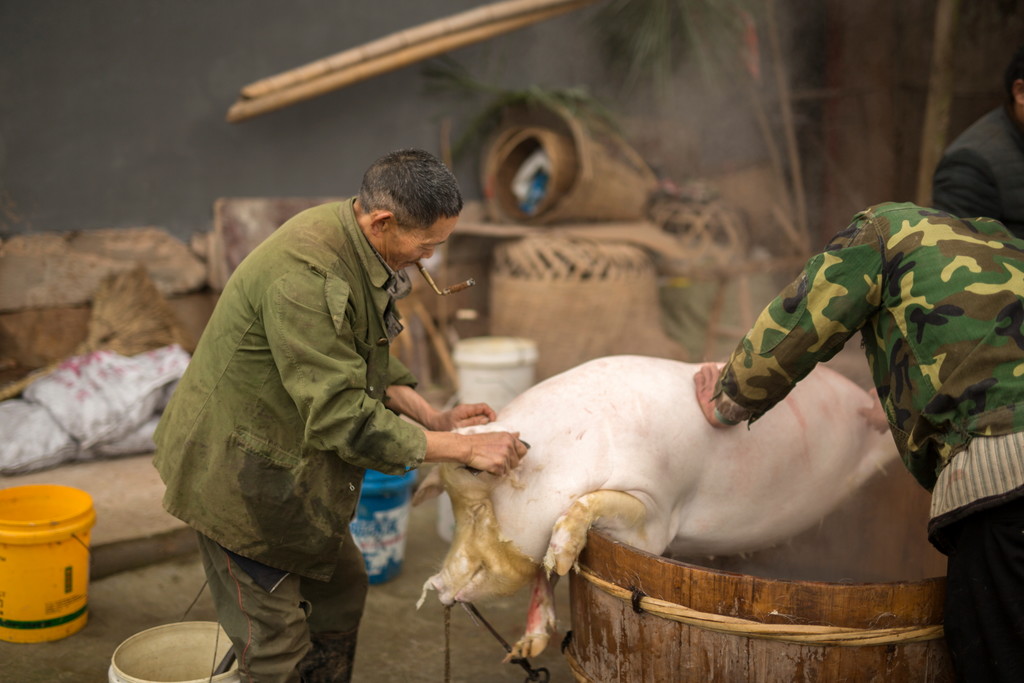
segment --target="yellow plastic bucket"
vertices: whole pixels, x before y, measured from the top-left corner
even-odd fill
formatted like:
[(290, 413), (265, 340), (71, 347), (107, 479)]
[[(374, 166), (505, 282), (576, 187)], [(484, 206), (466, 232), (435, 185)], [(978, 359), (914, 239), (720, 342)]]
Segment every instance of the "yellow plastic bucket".
[(0, 640), (23, 643), (51, 641), (71, 635), (85, 626), (87, 619), (87, 592), (89, 577), (89, 549), (90, 531), (96, 520), (92, 499), (86, 492), (70, 487), (55, 485), (25, 485), (0, 490)]

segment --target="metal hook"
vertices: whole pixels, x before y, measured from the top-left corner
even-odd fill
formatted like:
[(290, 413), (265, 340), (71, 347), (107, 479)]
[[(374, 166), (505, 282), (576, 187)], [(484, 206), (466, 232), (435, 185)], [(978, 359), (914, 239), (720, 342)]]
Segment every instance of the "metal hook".
[[(474, 605), (468, 602), (459, 602), (470, 616), (474, 623), (484, 626), (501, 644), (507, 653), (512, 653), (512, 648), (508, 643), (483, 617)], [(550, 674), (547, 668), (542, 667), (537, 669), (532, 668), (526, 658), (519, 657), (515, 657), (510, 660), (510, 663), (517, 664), (527, 671), (526, 683), (547, 683), (550, 679)]]

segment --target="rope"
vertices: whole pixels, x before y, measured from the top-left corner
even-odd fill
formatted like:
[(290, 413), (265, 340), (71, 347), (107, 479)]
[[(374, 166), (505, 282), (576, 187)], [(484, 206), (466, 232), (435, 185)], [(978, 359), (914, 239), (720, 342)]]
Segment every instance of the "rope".
[(200, 598), (204, 590), (208, 584), (208, 579), (203, 582), (197, 593), (182, 615), (178, 622), (183, 622), (188, 616), (192, 609), (196, 604)]
[(579, 573), (584, 578), (606, 593), (656, 616), (706, 630), (746, 637), (775, 640), (806, 645), (827, 646), (873, 646), (934, 640), (943, 637), (943, 625), (912, 626), (872, 629), (810, 625), (768, 624), (741, 618), (703, 612), (656, 598), (643, 596), (636, 600), (634, 592), (604, 580), (585, 567), (581, 567)]
[(444, 638), (445, 642), (444, 663), (444, 683), (451, 683), (451, 670), (450, 641), (451, 605), (444, 605)]

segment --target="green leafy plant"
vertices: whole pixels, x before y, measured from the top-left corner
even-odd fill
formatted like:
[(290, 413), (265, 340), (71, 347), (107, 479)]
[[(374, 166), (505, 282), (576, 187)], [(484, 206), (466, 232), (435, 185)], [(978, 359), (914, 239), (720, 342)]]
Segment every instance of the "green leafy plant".
[(441, 58), (426, 65), (422, 72), (432, 92), (485, 100), (484, 107), (467, 123), (465, 132), (452, 144), (452, 155), (460, 157), (466, 150), (479, 144), (501, 121), (503, 113), (509, 108), (546, 109), (556, 112), (565, 112), (584, 123), (597, 122), (619, 132), (619, 127), (611, 110), (581, 86), (565, 88), (549, 88), (533, 85), (521, 89), (511, 90), (488, 84), (474, 78), (464, 66), (450, 58)]
[(669, 87), (673, 73), (686, 56), (692, 55), (710, 82), (716, 74), (735, 72), (743, 60), (738, 59), (750, 21), (752, 0), (612, 0), (602, 5), (593, 18), (609, 64), (623, 70), (628, 86), (649, 81), (661, 88)]

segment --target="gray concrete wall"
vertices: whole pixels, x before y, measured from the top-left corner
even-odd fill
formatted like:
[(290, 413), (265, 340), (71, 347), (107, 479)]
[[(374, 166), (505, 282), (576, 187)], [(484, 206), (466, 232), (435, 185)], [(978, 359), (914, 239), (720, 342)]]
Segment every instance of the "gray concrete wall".
[[(184, 239), (211, 228), (211, 204), (220, 196), (334, 196), (355, 193), (364, 168), (383, 152), (408, 145), (440, 153), (442, 124), (448, 118), (457, 137), (484, 103), (431, 91), (418, 63), (249, 121), (229, 125), (224, 116), (243, 85), (400, 30), (485, 4), (488, 0), (288, 0), (0, 0), (0, 239), (18, 234), (156, 225)], [(812, 222), (822, 198), (836, 195), (824, 232), (867, 204), (906, 196), (899, 189), (913, 182), (934, 18), (931, 0), (909, 0), (884, 15), (873, 1), (868, 23), (885, 15), (896, 35), (914, 35), (918, 40), (868, 41), (843, 0), (775, 2), (803, 159)], [(753, 228), (763, 222), (764, 190), (749, 187), (747, 168), (769, 169), (765, 138), (747, 92), (728, 79), (704, 73), (699, 65), (685, 62), (671, 80), (671, 91), (654, 93), (650, 83), (629, 89), (607, 64), (593, 21), (604, 1), (592, 6), (449, 54), (479, 80), (501, 88), (584, 86), (617, 114), (632, 145), (657, 170), (675, 181), (729, 176), (745, 190)], [(1024, 2), (963, 11), (951, 136), (963, 129), (998, 96), (996, 84), (979, 76), (1001, 72), (1024, 23)], [(775, 144), (782, 148), (784, 137), (765, 22), (759, 22), (763, 77), (759, 95)], [(880, 92), (903, 103), (888, 124), (855, 114), (870, 108), (863, 95)], [(480, 198), (478, 150), (454, 166), (467, 199)], [(863, 83), (864, 60), (869, 57), (893, 77)], [(853, 56), (842, 60), (844, 44)], [(875, 26), (867, 36), (884, 35)]]
[[(382, 153), (398, 147), (415, 146), (439, 153), (441, 120), (466, 121), (478, 105), (429, 91), (417, 64), (242, 123), (228, 124), (224, 115), (243, 85), (400, 30), (477, 6), (477, 0), (379, 0), (372, 2), (313, 0), (10, 0), (0, 3), (0, 237), (37, 232), (156, 225), (182, 238), (210, 229), (212, 202), (219, 196), (325, 196), (355, 193), (364, 168)], [(562, 87), (597, 81), (587, 22), (593, 11), (588, 8), (451, 54), (478, 76), (514, 88), (533, 82)], [(455, 166), (467, 198), (479, 196), (475, 158)]]

